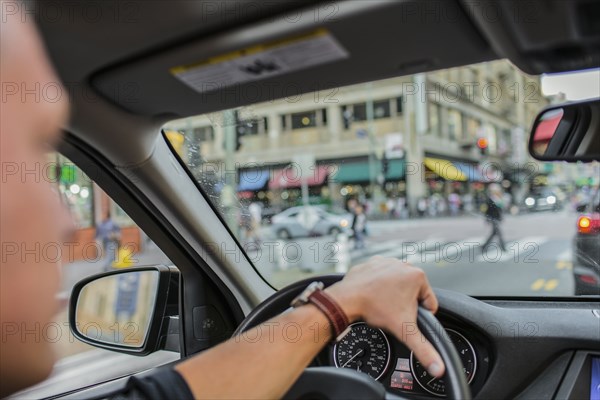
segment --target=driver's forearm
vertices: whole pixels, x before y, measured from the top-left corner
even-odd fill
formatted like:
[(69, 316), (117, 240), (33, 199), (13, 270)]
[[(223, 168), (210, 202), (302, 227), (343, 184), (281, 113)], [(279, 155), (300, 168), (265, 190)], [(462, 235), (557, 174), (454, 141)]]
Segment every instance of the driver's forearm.
[(175, 368), (186, 380), (195, 398), (218, 399), (273, 399), (282, 397), (331, 337), (330, 325), (324, 314), (314, 306), (309, 304), (290, 311), (219, 345), (179, 364)]

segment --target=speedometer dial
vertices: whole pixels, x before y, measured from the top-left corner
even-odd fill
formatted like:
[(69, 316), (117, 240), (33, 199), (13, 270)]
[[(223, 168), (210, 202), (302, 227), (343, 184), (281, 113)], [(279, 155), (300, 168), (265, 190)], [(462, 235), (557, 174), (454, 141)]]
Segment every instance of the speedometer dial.
[[(463, 372), (465, 373), (468, 383), (472, 381), (475, 375), (477, 365), (477, 361), (474, 349), (470, 342), (463, 336), (459, 333), (450, 329), (445, 329), (449, 337), (456, 348), (463, 365)], [(435, 395), (441, 396), (445, 396), (445, 384), (444, 379), (438, 379), (430, 375), (417, 359), (411, 351), (411, 359), (412, 371), (416, 381), (426, 391)]]
[(361, 322), (352, 324), (350, 332), (339, 342), (334, 347), (334, 360), (336, 367), (343, 368), (349, 368), (366, 373), (375, 379), (379, 379), (384, 373), (390, 361), (390, 347), (389, 342), (384, 332), (379, 329), (373, 328)]

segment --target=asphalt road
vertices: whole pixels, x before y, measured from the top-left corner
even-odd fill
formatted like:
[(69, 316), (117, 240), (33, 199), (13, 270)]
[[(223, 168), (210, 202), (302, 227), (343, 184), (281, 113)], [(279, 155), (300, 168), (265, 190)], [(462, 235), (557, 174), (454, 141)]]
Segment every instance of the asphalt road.
[[(365, 248), (356, 250), (352, 240), (331, 237), (297, 238), (287, 241), (277, 240), (266, 226), (261, 230), (262, 242), (260, 246), (246, 245), (248, 256), (263, 276), (275, 287), (282, 287), (291, 282), (314, 275), (335, 272), (343, 272), (375, 255), (399, 258), (425, 270), (432, 285), (473, 295), (539, 296), (543, 295), (568, 296), (573, 294), (572, 261), (572, 240), (575, 233), (576, 214), (568, 211), (507, 215), (501, 225), (508, 252), (502, 253), (495, 240), (485, 253), (481, 249), (491, 229), (480, 215), (406, 220), (369, 221)], [(63, 290), (66, 295), (74, 283), (87, 276), (104, 271), (104, 261), (97, 262), (81, 261), (63, 266)], [(171, 262), (156, 247), (135, 256), (139, 265)]]
[[(368, 238), (364, 249), (354, 250), (352, 241), (346, 244), (330, 238), (314, 238), (298, 239), (280, 244), (276, 249), (282, 249), (284, 263), (265, 256), (268, 244), (263, 246), (261, 257), (256, 257), (257, 267), (274, 286), (281, 287), (293, 281), (317, 274), (344, 271), (376, 254), (401, 259), (424, 269), (433, 286), (458, 291), (471, 295), (494, 296), (573, 296), (572, 255), (571, 243), (575, 232), (576, 215), (566, 211), (507, 216), (501, 225), (507, 251), (502, 253), (496, 239), (483, 253), (482, 248), (492, 228), (479, 216), (466, 216), (419, 220), (370, 222)], [(329, 252), (323, 250), (330, 245)], [(319, 255), (316, 249), (322, 250)]]

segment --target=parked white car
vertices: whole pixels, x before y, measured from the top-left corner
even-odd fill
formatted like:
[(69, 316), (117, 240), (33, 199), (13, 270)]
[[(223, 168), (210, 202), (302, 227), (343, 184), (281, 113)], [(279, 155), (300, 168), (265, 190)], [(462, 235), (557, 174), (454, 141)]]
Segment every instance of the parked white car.
[(287, 209), (280, 213), (273, 216), (271, 228), (275, 235), (279, 238), (284, 240), (293, 238), (328, 235), (336, 235), (343, 232), (351, 234), (352, 215), (350, 213), (341, 215), (337, 215), (329, 213), (317, 206), (295, 206)]

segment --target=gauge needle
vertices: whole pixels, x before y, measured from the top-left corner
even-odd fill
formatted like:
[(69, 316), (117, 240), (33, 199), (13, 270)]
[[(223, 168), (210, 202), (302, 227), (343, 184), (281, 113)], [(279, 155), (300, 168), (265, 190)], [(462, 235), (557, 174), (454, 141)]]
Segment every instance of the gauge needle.
[(358, 356), (363, 353), (363, 349), (360, 349), (359, 351), (343, 364), (342, 367), (343, 368), (356, 358)]
[(426, 384), (429, 385), (433, 382), (433, 381), (437, 379), (438, 378), (434, 377)]

